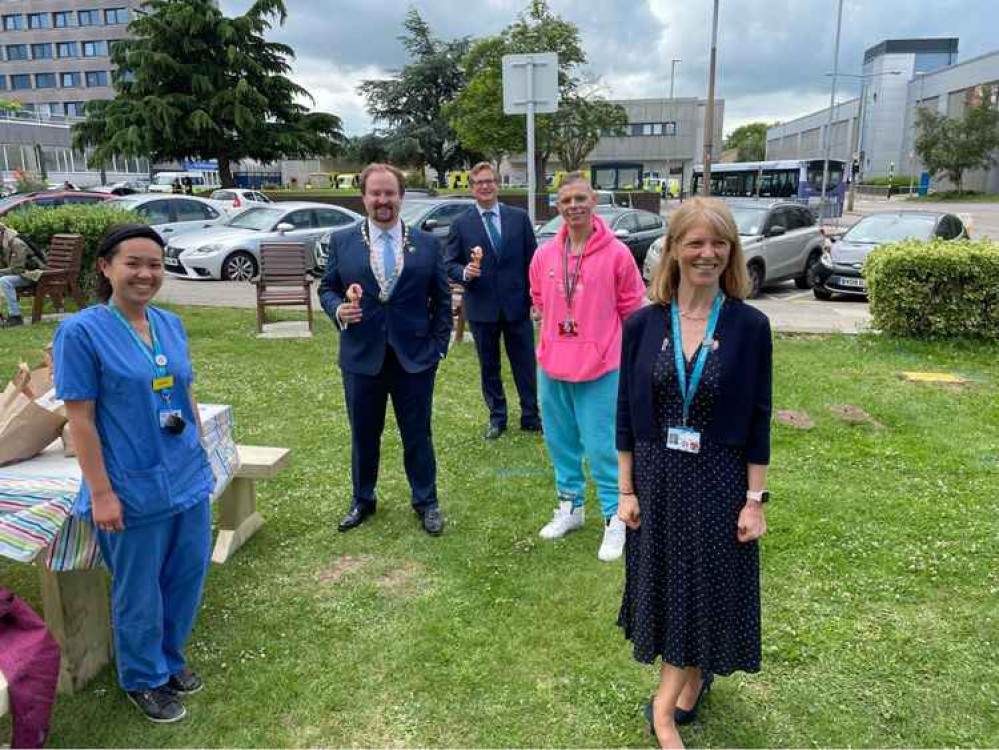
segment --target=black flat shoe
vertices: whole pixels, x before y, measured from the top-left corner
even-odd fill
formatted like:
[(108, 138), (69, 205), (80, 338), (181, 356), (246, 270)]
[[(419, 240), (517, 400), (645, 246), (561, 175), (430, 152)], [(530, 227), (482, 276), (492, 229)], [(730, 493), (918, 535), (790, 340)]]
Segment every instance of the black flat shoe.
[(338, 525), (338, 531), (345, 532), (353, 529), (364, 523), (367, 519), (375, 513), (374, 508), (365, 508), (358, 505), (353, 505), (350, 510), (340, 521)]
[(677, 707), (674, 710), (674, 720), (677, 725), (685, 725), (695, 722), (699, 706), (705, 695), (709, 692), (715, 676), (714, 673), (709, 672), (704, 675), (703, 682), (694, 705), (690, 710)]
[(521, 425), (521, 430), (527, 432), (532, 432), (543, 433), (543, 428), (541, 422), (532, 422)]

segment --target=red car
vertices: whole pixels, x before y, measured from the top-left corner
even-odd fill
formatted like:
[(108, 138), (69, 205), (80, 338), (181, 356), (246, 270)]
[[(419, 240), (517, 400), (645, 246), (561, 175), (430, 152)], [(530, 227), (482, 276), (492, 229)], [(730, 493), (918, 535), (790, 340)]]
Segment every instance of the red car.
[(12, 211), (24, 210), (33, 207), (55, 207), (67, 205), (91, 205), (103, 202), (115, 196), (109, 194), (83, 191), (65, 190), (50, 191), (15, 194), (0, 200), (0, 217)]

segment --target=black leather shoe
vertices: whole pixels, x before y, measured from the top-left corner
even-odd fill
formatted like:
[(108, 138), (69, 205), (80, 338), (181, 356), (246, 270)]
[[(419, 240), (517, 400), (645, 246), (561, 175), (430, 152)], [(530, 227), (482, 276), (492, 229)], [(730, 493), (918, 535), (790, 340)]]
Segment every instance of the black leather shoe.
[(527, 432), (535, 432), (542, 433), (543, 431), (542, 423), (540, 421), (523, 424), (521, 426), (521, 430)]
[[(704, 675), (703, 682), (697, 698), (693, 707), (689, 710), (678, 707), (674, 707), (674, 722), (678, 725), (685, 725), (695, 722), (699, 706), (705, 695), (709, 692), (715, 676), (714, 673), (709, 672)], [(653, 716), (652, 700), (646, 704), (644, 712), (646, 719), (651, 728), (653, 725), (652, 714)]]
[(358, 505), (353, 505), (348, 513), (339, 521), (338, 530), (341, 532), (345, 532), (355, 528), (363, 524), (368, 517), (372, 516), (375, 512), (374, 508), (368, 508)]
[(497, 439), (506, 431), (506, 427), (493, 424), (490, 424), (484, 434), (484, 438), (487, 440), (493, 440)]
[(21, 326), (24, 324), (22, 316), (10, 316), (3, 321), (2, 327), (9, 328)]
[(444, 519), (438, 509), (432, 509), (420, 514), (422, 524), (425, 531), (432, 536), (440, 535), (444, 529)]

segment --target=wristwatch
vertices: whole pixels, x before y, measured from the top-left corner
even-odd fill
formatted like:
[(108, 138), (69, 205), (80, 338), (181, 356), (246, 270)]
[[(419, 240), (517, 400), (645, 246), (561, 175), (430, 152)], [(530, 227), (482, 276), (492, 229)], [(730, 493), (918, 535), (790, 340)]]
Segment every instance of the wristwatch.
[(746, 495), (747, 499), (758, 502), (762, 504), (768, 502), (770, 497), (770, 492), (765, 490), (763, 491), (747, 491)]

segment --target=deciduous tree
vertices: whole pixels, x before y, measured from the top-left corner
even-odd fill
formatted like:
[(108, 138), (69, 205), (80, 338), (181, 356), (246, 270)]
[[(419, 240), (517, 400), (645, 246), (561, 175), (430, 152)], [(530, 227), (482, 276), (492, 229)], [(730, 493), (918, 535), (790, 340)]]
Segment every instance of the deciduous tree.
[(736, 128), (724, 141), (724, 149), (738, 149), (737, 159), (741, 162), (746, 161), (760, 161), (766, 158), (766, 137), (767, 129), (773, 125), (762, 122), (754, 122)]
[(996, 153), (999, 148), (999, 114), (994, 103), (991, 90), (985, 86), (981, 101), (967, 108), (961, 118), (948, 117), (930, 108), (922, 107), (917, 110), (915, 149), (926, 169), (933, 177), (944, 173), (960, 193), (963, 189), (963, 176), (966, 171), (976, 169), (988, 169), (996, 160)]

